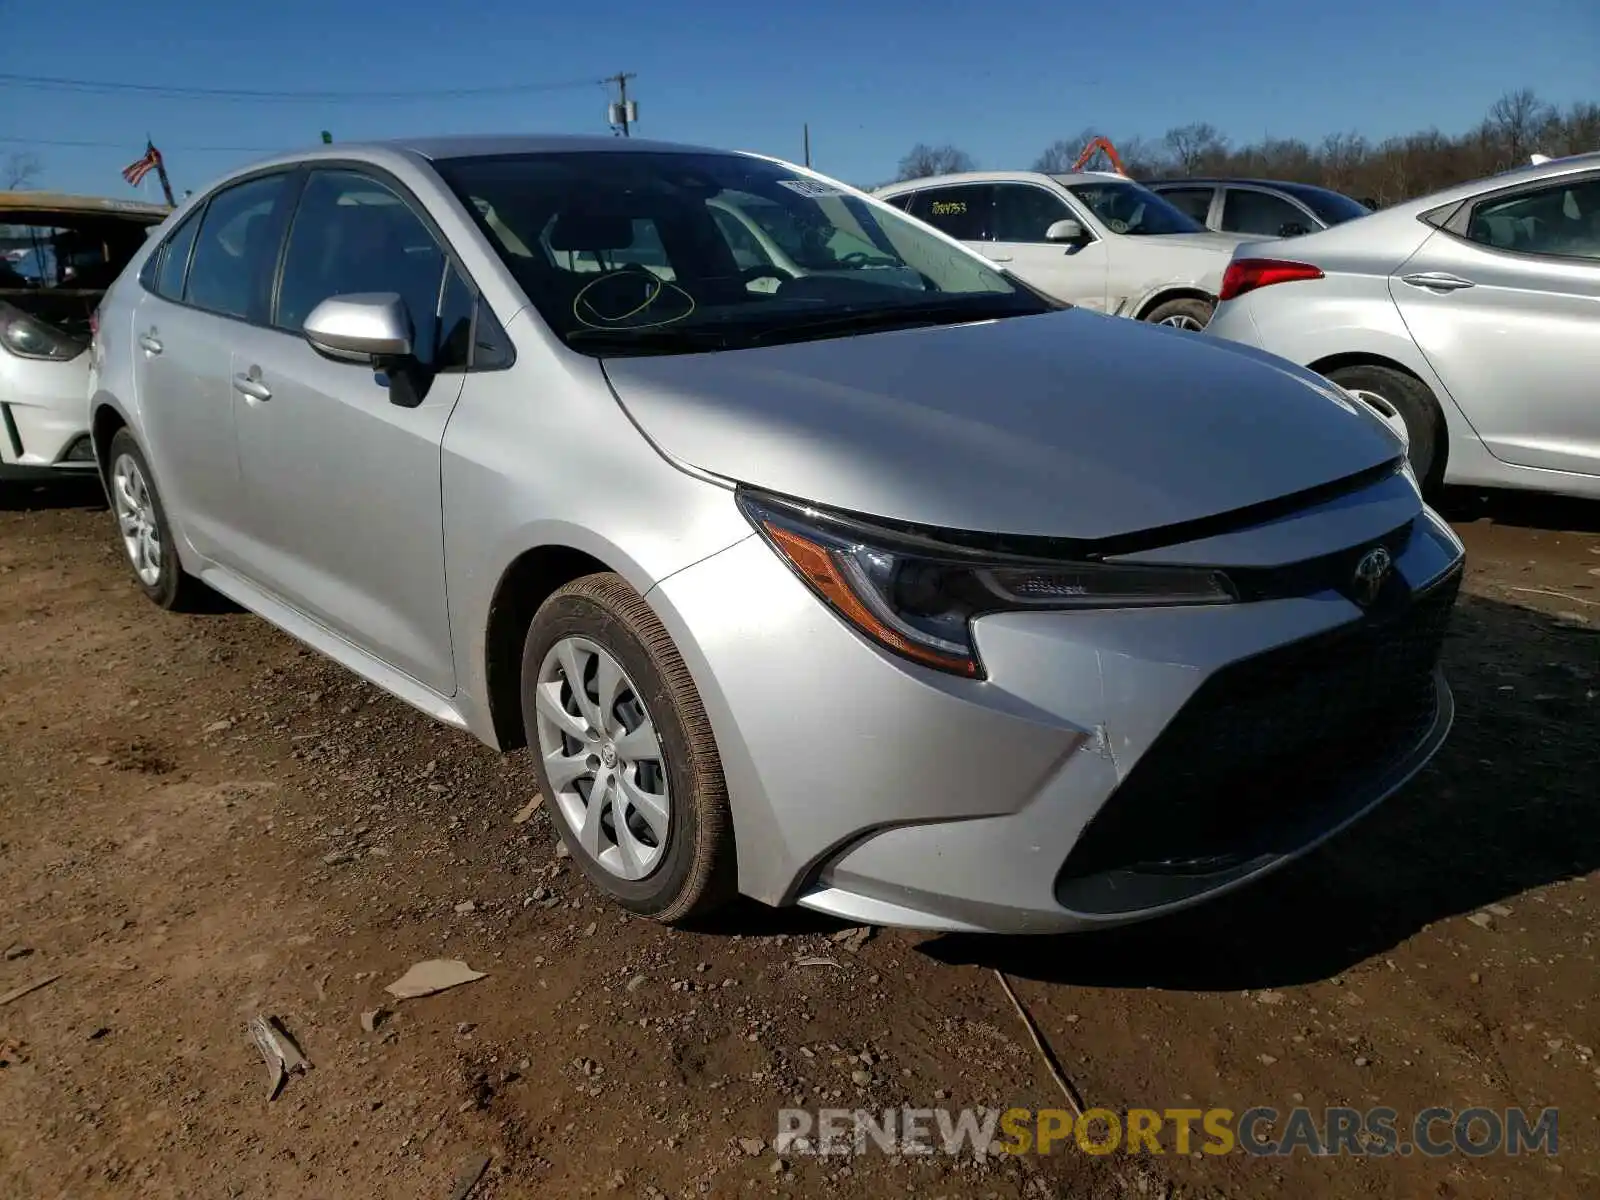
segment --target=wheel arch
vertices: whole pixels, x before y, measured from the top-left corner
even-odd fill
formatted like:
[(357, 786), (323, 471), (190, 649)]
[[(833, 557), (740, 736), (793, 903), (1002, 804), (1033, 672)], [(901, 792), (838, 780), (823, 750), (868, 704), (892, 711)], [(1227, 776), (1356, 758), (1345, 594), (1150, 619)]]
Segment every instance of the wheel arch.
[(131, 427), (131, 423), (122, 411), (102, 392), (94, 398), (91, 415), (90, 432), (98, 473), (103, 485), (107, 485), (109, 463), (108, 458), (110, 442), (119, 429)]
[(1214, 308), (1218, 302), (1218, 297), (1200, 287), (1189, 285), (1177, 285), (1162, 288), (1138, 302), (1133, 311), (1135, 319), (1144, 320), (1159, 306), (1173, 300), (1186, 299), (1202, 300)]
[(1307, 368), (1327, 378), (1340, 369), (1365, 366), (1391, 370), (1416, 382), (1431, 399), (1436, 420), (1436, 455), (1439, 462), (1435, 472), (1441, 479), (1448, 467), (1452, 439), (1449, 411), (1450, 406), (1443, 402), (1438, 392), (1428, 381), (1402, 362), (1378, 353), (1366, 351), (1333, 353), (1307, 364)]

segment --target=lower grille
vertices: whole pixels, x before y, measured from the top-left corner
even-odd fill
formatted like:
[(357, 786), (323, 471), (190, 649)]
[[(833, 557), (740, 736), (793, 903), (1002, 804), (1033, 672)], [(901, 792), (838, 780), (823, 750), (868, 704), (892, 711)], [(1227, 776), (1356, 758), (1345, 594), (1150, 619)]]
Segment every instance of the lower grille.
[(1336, 808), (1396, 764), (1424, 737), (1436, 718), (1437, 697), (1433, 676), (1461, 579), (1459, 571), (1399, 607), (1225, 667), (1209, 678), (1176, 716), (1086, 829), (1063, 866), (1058, 884), (1109, 871), (1211, 873), (1264, 853), (1298, 849), (1289, 840), (1321, 811)]

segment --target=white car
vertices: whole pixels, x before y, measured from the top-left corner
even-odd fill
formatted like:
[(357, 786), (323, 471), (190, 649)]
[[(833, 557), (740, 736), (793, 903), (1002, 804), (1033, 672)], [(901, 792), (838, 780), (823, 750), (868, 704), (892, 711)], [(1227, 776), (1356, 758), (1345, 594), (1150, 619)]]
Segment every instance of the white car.
[(899, 182), (877, 189), (875, 195), (964, 243), (1045, 294), (1080, 307), (1192, 330), (1204, 328), (1210, 320), (1231, 253), (1249, 236), (1210, 231), (1134, 180), (1108, 173), (971, 172)]
[(0, 192), (0, 412), (0, 483), (46, 479), (76, 472), (93, 475), (95, 467), (89, 435), (90, 346), (93, 315), (107, 288), (144, 243), (147, 232), (169, 214), (165, 206), (28, 191)]
[(1249, 247), (1231, 264), (1209, 334), (1263, 349), (1321, 374), (1368, 403), (1403, 436), (1415, 474), (1430, 493), (1442, 485), (1504, 487), (1600, 498), (1600, 152), (1529, 165), (1412, 200), (1324, 231)]

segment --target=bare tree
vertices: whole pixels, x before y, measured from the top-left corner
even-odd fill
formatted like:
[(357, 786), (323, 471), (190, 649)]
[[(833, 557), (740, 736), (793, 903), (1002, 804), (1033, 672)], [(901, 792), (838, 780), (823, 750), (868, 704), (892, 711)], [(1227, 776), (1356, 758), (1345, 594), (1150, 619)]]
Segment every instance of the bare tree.
[(1548, 105), (1541, 101), (1532, 89), (1524, 88), (1503, 95), (1490, 109), (1486, 124), (1499, 141), (1509, 161), (1503, 164), (1508, 166), (1520, 163), (1539, 148), (1536, 144), (1538, 137), (1554, 114)]
[(1203, 170), (1208, 164), (1225, 156), (1227, 152), (1226, 141), (1210, 123), (1193, 123), (1169, 129), (1164, 137), (1164, 141), (1173, 158), (1176, 170), (1183, 175), (1193, 175)]
[(907, 180), (973, 170), (976, 164), (970, 155), (950, 144), (935, 146), (918, 143), (901, 159), (898, 168), (897, 180)]
[(17, 190), (25, 188), (42, 172), (43, 164), (38, 155), (27, 151), (9, 153), (0, 168), (0, 190)]

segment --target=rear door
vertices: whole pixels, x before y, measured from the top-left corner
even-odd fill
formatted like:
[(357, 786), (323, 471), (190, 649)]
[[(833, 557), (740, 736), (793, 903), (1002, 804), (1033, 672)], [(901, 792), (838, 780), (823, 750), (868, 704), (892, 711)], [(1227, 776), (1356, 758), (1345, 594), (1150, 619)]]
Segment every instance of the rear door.
[(1220, 221), (1216, 227), (1223, 232), (1250, 234), (1275, 239), (1302, 235), (1323, 227), (1322, 222), (1301, 205), (1277, 193), (1250, 187), (1229, 185), (1225, 188)]
[(1431, 235), (1390, 280), (1391, 293), (1417, 344), (1492, 454), (1509, 464), (1600, 475), (1600, 172), (1587, 172), (1488, 195), (1461, 209), (1442, 230)]
[[(1018, 182), (994, 184), (991, 229), (995, 260), (1003, 263), (1016, 275), (1055, 298), (1102, 312), (1107, 306), (1108, 247), (1105, 241), (1095, 235), (1088, 221), (1055, 192), (1035, 184)], [(1079, 222), (1086, 240), (1072, 244), (1046, 241), (1044, 234), (1050, 225), (1065, 218)]]
[[(250, 574), (263, 587), (381, 660), (444, 696), (454, 693), (455, 677), (446, 609), (440, 470), (442, 432), (462, 389), (475, 294), (416, 200), (392, 180), (354, 168), (320, 168), (310, 172), (290, 226), (272, 318), (234, 342), (230, 373), (251, 556)], [(313, 349), (302, 333), (304, 321), (321, 301), (337, 294), (399, 293), (411, 312), (418, 365), (434, 373), (420, 405), (406, 408), (392, 401), (387, 377), (367, 365), (330, 360)]]
[(1003, 252), (997, 249), (992, 241), (993, 184), (972, 183), (923, 189), (915, 193), (907, 210), (911, 216), (964, 243), (994, 261), (1005, 262)]
[(1214, 228), (1212, 209), (1217, 189), (1211, 185), (1164, 185), (1153, 189), (1175, 207), (1200, 223)]
[(196, 551), (207, 558), (233, 567), (239, 564), (237, 535), (243, 515), (229, 376), (231, 341), (245, 328), (252, 306), (259, 306), (275, 252), (275, 238), (291, 176), (287, 171), (247, 178), (220, 191), (173, 230), (159, 250), (153, 270), (141, 273), (142, 294), (132, 313), (136, 389), (149, 456), (164, 500)]

